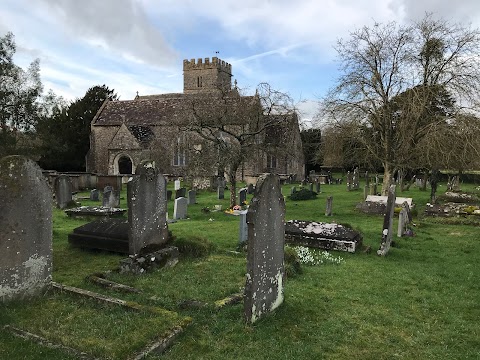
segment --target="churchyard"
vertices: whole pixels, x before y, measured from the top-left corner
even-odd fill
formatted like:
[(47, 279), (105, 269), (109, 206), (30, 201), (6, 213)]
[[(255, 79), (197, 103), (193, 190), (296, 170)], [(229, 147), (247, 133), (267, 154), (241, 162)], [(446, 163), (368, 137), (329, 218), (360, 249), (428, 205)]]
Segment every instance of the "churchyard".
[[(127, 255), (72, 247), (67, 240), (75, 228), (90, 222), (85, 218), (68, 216), (65, 211), (52, 205), (53, 241), (52, 277), (55, 283), (91, 291), (118, 300), (114, 305), (56, 289), (29, 300), (0, 303), (0, 359), (62, 359), (93, 358), (130, 359), (141, 357), (144, 350), (156, 340), (176, 336), (162, 355), (150, 354), (146, 358), (181, 359), (425, 359), (478, 359), (480, 355), (480, 244), (479, 217), (463, 215), (448, 217), (427, 217), (423, 215), (431, 194), (413, 187), (396, 195), (414, 200), (412, 236), (397, 237), (398, 214), (394, 214), (392, 245), (385, 256), (378, 256), (384, 224), (384, 216), (360, 212), (355, 206), (364, 200), (363, 178), (358, 188), (347, 191), (346, 174), (343, 184), (322, 184), (321, 191), (314, 200), (289, 200), (293, 185), (300, 190), (300, 183), (283, 185), (282, 192), (285, 197), (285, 221), (294, 220), (335, 223), (358, 231), (363, 237), (362, 245), (355, 252), (314, 250), (298, 252), (308, 264), (301, 264), (301, 272), (288, 271), (284, 284), (284, 301), (272, 312), (253, 323), (245, 321), (242, 295), (246, 282), (246, 252), (239, 246), (239, 216), (224, 214), (230, 200), (218, 198), (217, 192), (199, 191), (188, 206), (187, 218), (170, 222), (168, 226), (181, 253), (177, 265), (141, 274), (122, 274), (114, 271)], [(49, 345), (29, 335), (26, 339), (14, 335), (16, 328), (48, 340)], [(122, 284), (124, 288), (102, 287), (98, 278)], [(462, 190), (479, 194), (478, 184), (462, 184)], [(125, 185), (120, 194), (120, 207), (127, 208), (127, 193)], [(80, 200), (83, 206), (99, 206), (98, 200)], [(167, 202), (169, 219), (174, 215), (174, 200)], [(445, 192), (447, 185), (442, 183), (438, 186), (438, 197)], [(75, 197), (89, 198), (90, 192), (80, 192)], [(168, 182), (167, 189), (175, 192), (175, 182)], [(215, 211), (216, 205), (222, 205), (223, 211)], [(326, 215), (328, 197), (331, 207)], [(253, 195), (249, 194), (246, 201), (251, 202)], [(85, 354), (74, 353), (72, 348)]]

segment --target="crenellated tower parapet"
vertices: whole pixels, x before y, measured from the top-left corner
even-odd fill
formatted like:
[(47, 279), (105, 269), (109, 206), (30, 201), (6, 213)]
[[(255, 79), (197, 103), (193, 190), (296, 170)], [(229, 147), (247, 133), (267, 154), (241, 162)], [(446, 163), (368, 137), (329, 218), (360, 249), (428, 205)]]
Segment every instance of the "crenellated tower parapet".
[(216, 57), (202, 59), (202, 58), (187, 60), (186, 58), (183, 62), (184, 80), (184, 93), (195, 93), (208, 92), (216, 90), (231, 90), (232, 65)]

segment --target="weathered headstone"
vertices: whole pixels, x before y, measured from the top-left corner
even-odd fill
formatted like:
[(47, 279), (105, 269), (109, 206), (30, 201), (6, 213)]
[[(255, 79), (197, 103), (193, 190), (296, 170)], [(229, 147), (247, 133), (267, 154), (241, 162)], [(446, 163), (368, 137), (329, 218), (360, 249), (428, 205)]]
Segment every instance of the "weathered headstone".
[(174, 190), (179, 190), (181, 187), (181, 183), (179, 179), (178, 179), (174, 181)]
[(247, 215), (247, 211), (241, 211), (239, 217), (239, 242), (238, 246), (240, 247), (244, 245), (247, 242), (248, 238), (248, 234)]
[(187, 208), (188, 202), (186, 198), (184, 197), (180, 197), (176, 199), (175, 198), (174, 208), (174, 212), (173, 219), (177, 220), (178, 219), (185, 219), (187, 216)]
[(105, 186), (103, 193), (102, 205), (105, 207), (111, 207), (109, 208), (115, 207), (119, 207), (120, 205), (120, 192), (119, 190), (115, 190), (112, 186)]
[(292, 196), (295, 192), (296, 194), (296, 188), (294, 185), (291, 189), (291, 194)]
[(326, 208), (325, 215), (328, 216), (332, 216), (333, 197), (334, 196), (329, 196), (327, 197)]
[(166, 195), (166, 181), (164, 176), (159, 173), (153, 162), (145, 161), (138, 165), (135, 172), (137, 176), (127, 183), (127, 187), (129, 234), (129, 253), (133, 255), (141, 252), (147, 248), (154, 246), (159, 246), (165, 244), (168, 239), (168, 231), (166, 219), (167, 206)]
[(166, 194), (167, 198), (167, 201), (171, 201), (172, 199), (172, 190), (167, 190), (167, 196)]
[(317, 180), (315, 184), (315, 191), (318, 195), (321, 191), (321, 187), (320, 182), (317, 178)]
[(385, 256), (388, 252), (390, 248), (393, 235), (393, 219), (395, 204), (396, 194), (395, 190), (396, 186), (391, 184), (388, 193), (386, 208), (383, 225), (382, 238), (379, 250), (378, 249), (377, 254), (381, 256)]
[(90, 200), (93, 201), (99, 201), (99, 190), (97, 189), (92, 189), (90, 192)]
[(0, 160), (0, 300), (4, 301), (21, 298), (40, 293), (44, 287), (50, 283), (52, 270), (52, 193), (46, 179), (37, 164), (33, 161), (21, 156), (9, 156)]
[(365, 176), (366, 186), (369, 186), (370, 184), (370, 178), (367, 170), (365, 173)]
[(57, 207), (60, 209), (65, 209), (72, 201), (72, 186), (71, 181), (69, 176), (65, 175), (59, 175), (55, 180), (54, 184), (55, 192), (55, 196)]
[(194, 190), (189, 190), (188, 193), (188, 205), (192, 205), (196, 204), (196, 191)]
[(247, 188), (241, 188), (239, 191), (239, 203), (240, 205), (244, 205), (247, 199)]
[(175, 199), (182, 197), (186, 197), (186, 188), (184, 187), (182, 187), (178, 189), (175, 192)]
[(359, 176), (359, 171), (358, 167), (354, 169), (353, 178), (353, 188), (356, 190), (360, 189), (359, 188), (359, 180), (360, 174)]
[(411, 217), (410, 208), (408, 204), (409, 203), (405, 201), (402, 205), (402, 208), (399, 213), (398, 226), (397, 233), (397, 237), (402, 237), (405, 233), (407, 229), (407, 225), (411, 222)]
[(351, 191), (352, 189), (352, 175), (349, 170), (347, 173), (347, 191)]
[(370, 186), (366, 185), (364, 187), (364, 200), (366, 199), (369, 194), (369, 187)]
[(280, 182), (277, 175), (265, 174), (259, 177), (253, 199), (247, 213), (248, 235), (247, 274), (244, 298), (244, 317), (247, 323), (253, 323), (268, 312), (272, 311), (283, 303), (284, 297), (284, 281), (285, 273), (284, 269), (285, 211), (285, 202), (280, 190)]
[(369, 195), (376, 195), (375, 190), (375, 185), (374, 183), (370, 183), (369, 188)]
[(223, 183), (223, 181), (221, 181), (221, 184), (220, 182), (217, 188), (217, 193), (218, 199), (224, 199), (224, 193), (225, 187)]

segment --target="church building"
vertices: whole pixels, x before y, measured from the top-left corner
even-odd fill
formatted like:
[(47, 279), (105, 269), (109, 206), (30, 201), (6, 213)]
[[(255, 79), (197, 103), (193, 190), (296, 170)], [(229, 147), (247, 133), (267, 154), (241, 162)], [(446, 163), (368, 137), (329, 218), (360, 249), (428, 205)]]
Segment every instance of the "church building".
[[(221, 124), (226, 134), (245, 130), (253, 115), (245, 115), (247, 110), (254, 114), (259, 104), (258, 96), (241, 96), (235, 85), (232, 89), (232, 66), (216, 57), (183, 61), (184, 82), (183, 93), (175, 93), (141, 96), (137, 96), (132, 100), (106, 100), (91, 122), (90, 148), (87, 158), (87, 171), (103, 174), (133, 174), (137, 165), (144, 160), (154, 160), (162, 173), (177, 177), (207, 178), (222, 174), (222, 158), (219, 147), (206, 136), (200, 136), (191, 128), (194, 121), (198, 126), (200, 113), (206, 114), (204, 124), (215, 124), (221, 119), (231, 124)], [(270, 172), (304, 178), (304, 161), (297, 114), (289, 114), (289, 121), (277, 126), (271, 126), (255, 135), (255, 149), (243, 159), (237, 173), (237, 179), (248, 181), (254, 180), (261, 173)], [(230, 117), (224, 115), (230, 113)], [(277, 138), (276, 142), (271, 139)]]

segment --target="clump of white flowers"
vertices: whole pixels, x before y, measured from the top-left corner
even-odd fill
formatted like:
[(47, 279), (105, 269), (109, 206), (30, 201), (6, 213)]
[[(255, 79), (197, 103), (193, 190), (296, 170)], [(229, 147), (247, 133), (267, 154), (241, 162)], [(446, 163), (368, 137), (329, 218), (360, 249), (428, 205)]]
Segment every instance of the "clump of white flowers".
[(327, 251), (323, 251), (316, 249), (311, 249), (307, 247), (301, 246), (296, 246), (294, 248), (298, 255), (299, 259), (302, 264), (311, 265), (320, 265), (329, 263), (338, 265), (344, 262), (345, 260), (339, 256), (337, 257), (334, 256)]

